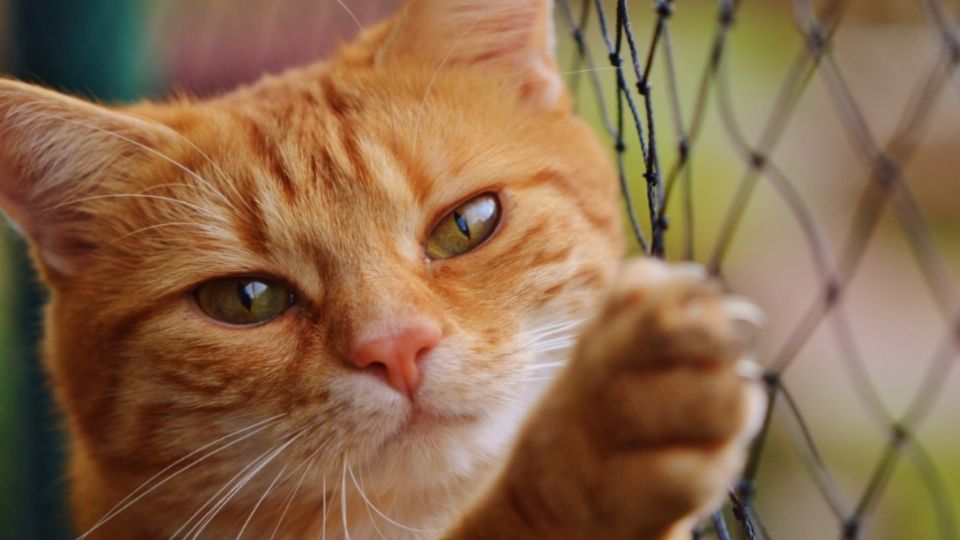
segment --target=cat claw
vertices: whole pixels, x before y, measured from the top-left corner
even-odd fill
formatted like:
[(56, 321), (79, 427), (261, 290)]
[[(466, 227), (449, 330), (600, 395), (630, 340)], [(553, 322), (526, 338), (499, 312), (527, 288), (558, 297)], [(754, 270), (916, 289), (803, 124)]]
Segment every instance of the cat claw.
[(706, 267), (700, 264), (691, 262), (683, 262), (679, 263), (676, 263), (669, 265), (669, 270), (676, 273), (683, 274), (696, 279), (707, 279), (710, 277)]
[(747, 381), (754, 382), (761, 382), (766, 371), (760, 365), (753, 361), (752, 356), (748, 356), (742, 358), (736, 362), (733, 368), (734, 373), (739, 377)]
[(754, 304), (743, 298), (735, 295), (728, 295), (723, 301), (725, 309), (732, 321), (751, 327), (755, 330), (761, 328), (764, 324), (766, 320), (766, 315), (757, 307)]

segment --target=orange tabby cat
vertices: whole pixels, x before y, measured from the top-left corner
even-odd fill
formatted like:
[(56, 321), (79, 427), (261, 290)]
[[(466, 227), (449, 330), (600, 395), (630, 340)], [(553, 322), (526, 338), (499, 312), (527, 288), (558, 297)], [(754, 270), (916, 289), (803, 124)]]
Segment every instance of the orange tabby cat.
[(170, 538), (683, 538), (697, 517), (718, 503), (737, 471), (762, 404), (761, 393), (734, 368), (746, 345), (740, 322), (754, 317), (694, 269), (647, 261), (618, 262), (622, 252), (615, 173), (589, 127), (575, 116), (555, 65), (549, 0), (411, 0), (395, 18), (367, 32), (327, 63), (284, 74), (218, 98), (107, 108), (13, 81), (0, 81), (0, 200), (9, 218), (29, 238), (38, 269), (50, 290), (43, 355), (69, 430), (71, 496), (75, 525), (83, 537), (117, 539)]

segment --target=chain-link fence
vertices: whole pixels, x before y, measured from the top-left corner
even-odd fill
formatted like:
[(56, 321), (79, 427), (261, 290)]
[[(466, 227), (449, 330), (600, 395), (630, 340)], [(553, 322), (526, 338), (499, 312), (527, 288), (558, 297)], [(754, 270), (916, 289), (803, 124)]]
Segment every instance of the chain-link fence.
[[(570, 85), (589, 117), (597, 117), (615, 149), (629, 224), (642, 251), (655, 255), (699, 260), (724, 279), (733, 282), (737, 272), (749, 272), (750, 260), (728, 271), (731, 249), (757, 240), (746, 229), (766, 226), (771, 219), (794, 229), (793, 236), (772, 239), (794, 259), (807, 259), (803, 272), (816, 277), (805, 294), (784, 275), (781, 300), (797, 314), (775, 342), (761, 347), (770, 402), (766, 422), (753, 446), (742, 482), (729, 495), (729, 508), (701, 526), (700, 536), (722, 538), (817, 538), (831, 529), (840, 538), (864, 537), (864, 529), (881, 519), (879, 508), (902, 461), (913, 470), (918, 488), (909, 492), (910, 508), (888, 509), (912, 537), (958, 538), (956, 484), (916, 433), (943, 400), (960, 341), (960, 306), (951, 255), (956, 225), (948, 216), (960, 214), (953, 192), (957, 174), (949, 162), (960, 138), (949, 139), (960, 102), (960, 35), (956, 7), (941, 0), (921, 0), (911, 5), (853, 7), (845, 0), (774, 2), (756, 0), (757, 12), (741, 20), (751, 1), (723, 0), (712, 2), (557, 0), (558, 16), (569, 37)], [(910, 248), (892, 253), (901, 267), (910, 256), (917, 270), (893, 281), (912, 280), (924, 284), (928, 303), (932, 298), (938, 316), (924, 322), (925, 333), (936, 332), (929, 351), (906, 335), (897, 337), (916, 353), (900, 359), (921, 377), (892, 400), (873, 381), (870, 336), (847, 309), (852, 283), (872, 268), (862, 264), (874, 239), (897, 227)], [(851, 459), (871, 461), (859, 479), (840, 477), (821, 452), (822, 435), (807, 419), (807, 403), (833, 399), (829, 391), (809, 392), (801, 400), (785, 378), (802, 361), (812, 339), (822, 333), (834, 343), (828, 362), (845, 372), (837, 387), (861, 410), (853, 414), (880, 432), (869, 448), (850, 447)], [(817, 147), (801, 148), (802, 135), (786, 141), (793, 123), (815, 139), (842, 132), (848, 142), (833, 142), (829, 154), (845, 153), (860, 163), (827, 173), (848, 196), (843, 204), (817, 206), (818, 197), (805, 191), (825, 170), (843, 163)], [(854, 86), (847, 70), (865, 71), (859, 63), (839, 60), (843, 46), (867, 48), (878, 42), (895, 50), (877, 63), (887, 74)], [(758, 89), (759, 99), (739, 90), (738, 53), (747, 51), (748, 61), (756, 61), (758, 47), (780, 60)], [(770, 439), (778, 429), (793, 449), (807, 474), (767, 490), (762, 477), (778, 478), (779, 457), (770, 462)], [(709, 143), (711, 154), (721, 145), (740, 167), (698, 167), (698, 151)], [(941, 435), (948, 453), (957, 449), (960, 414), (944, 411), (948, 428)], [(922, 202), (933, 198), (946, 220), (931, 227)], [(938, 118), (947, 122), (935, 138), (948, 142), (928, 150), (925, 137)], [(882, 85), (913, 87), (900, 103), (882, 92)], [(794, 494), (813, 485), (819, 504), (800, 504)], [(762, 211), (749, 225), (743, 222), (756, 205), (778, 205), (779, 212)], [(931, 166), (917, 172), (909, 165), (922, 150)], [(736, 49), (730, 42), (739, 34), (764, 34)], [(858, 91), (884, 111), (879, 121), (870, 114)], [(713, 193), (709, 211), (695, 204), (700, 191)], [(890, 286), (866, 290), (866, 295), (898, 297)], [(687, 24), (682, 44), (672, 34), (677, 24)], [(913, 174), (922, 175), (923, 198), (916, 195)], [(898, 48), (922, 49), (906, 58), (895, 56)], [(765, 511), (794, 517), (767, 521)], [(910, 317), (902, 304), (886, 308)], [(898, 330), (908, 335), (913, 321), (906, 321)], [(717, 195), (718, 185), (729, 187), (728, 197)], [(839, 44), (837, 36), (847, 25), (852, 28)], [(754, 196), (761, 187), (768, 192), (764, 201)], [(744, 127), (744, 110), (756, 126)], [(780, 156), (800, 167), (780, 166)], [(706, 210), (708, 224), (694, 224)], [(797, 383), (809, 391), (809, 379)]]

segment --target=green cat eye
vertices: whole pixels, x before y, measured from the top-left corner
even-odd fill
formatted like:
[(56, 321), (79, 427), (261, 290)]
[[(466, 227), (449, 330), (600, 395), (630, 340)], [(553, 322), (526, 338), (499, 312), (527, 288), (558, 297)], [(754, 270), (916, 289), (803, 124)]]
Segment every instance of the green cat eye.
[(433, 259), (446, 259), (466, 253), (476, 248), (491, 236), (496, 228), (500, 218), (500, 206), (497, 197), (492, 194), (483, 194), (464, 203), (445, 216), (436, 224), (427, 241), (426, 252)]
[(294, 304), (295, 298), (289, 287), (277, 282), (261, 278), (239, 277), (233, 277), (213, 280), (199, 286), (194, 293), (197, 304), (203, 313), (215, 320), (228, 324), (248, 326), (269, 321), (283, 314)]

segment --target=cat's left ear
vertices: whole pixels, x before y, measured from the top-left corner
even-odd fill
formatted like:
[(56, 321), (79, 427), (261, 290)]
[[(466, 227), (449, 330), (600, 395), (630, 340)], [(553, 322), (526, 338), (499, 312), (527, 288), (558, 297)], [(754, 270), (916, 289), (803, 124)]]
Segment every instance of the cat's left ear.
[(378, 62), (417, 62), (438, 70), (457, 65), (475, 66), (479, 69), (491, 69), (505, 74), (515, 80), (518, 91), (533, 104), (546, 110), (565, 105), (564, 83), (556, 65), (552, 0), (408, 0), (394, 24), (392, 32), (378, 56)]
[(81, 255), (95, 246), (92, 229), (98, 218), (86, 212), (79, 202), (121, 189), (125, 166), (154, 142), (170, 135), (159, 125), (92, 103), (18, 81), (0, 79), (0, 208), (12, 224), (24, 234), (35, 248), (41, 267), (67, 275), (77, 270), (81, 262)]

